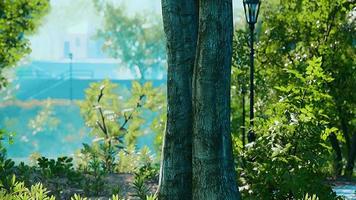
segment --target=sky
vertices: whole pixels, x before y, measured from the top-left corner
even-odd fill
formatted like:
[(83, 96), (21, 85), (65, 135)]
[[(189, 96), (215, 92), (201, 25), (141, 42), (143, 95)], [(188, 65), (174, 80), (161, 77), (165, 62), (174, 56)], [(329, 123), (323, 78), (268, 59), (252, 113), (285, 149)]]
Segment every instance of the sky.
[[(62, 52), (63, 41), (65, 41), (68, 34), (87, 35), (90, 33), (87, 37), (91, 37), (102, 24), (101, 19), (92, 4), (92, 0), (51, 0), (51, 9), (48, 15), (44, 19), (41, 25), (36, 33), (30, 37), (32, 52), (30, 55), (30, 60), (58, 60), (63, 58), (59, 56)], [(157, 13), (160, 17), (161, 9), (161, 0), (105, 0), (115, 2), (115, 4), (125, 4), (128, 14), (133, 14), (139, 12), (143, 12), (147, 11)], [(242, 10), (242, 0), (233, 0), (235, 18), (243, 13)]]

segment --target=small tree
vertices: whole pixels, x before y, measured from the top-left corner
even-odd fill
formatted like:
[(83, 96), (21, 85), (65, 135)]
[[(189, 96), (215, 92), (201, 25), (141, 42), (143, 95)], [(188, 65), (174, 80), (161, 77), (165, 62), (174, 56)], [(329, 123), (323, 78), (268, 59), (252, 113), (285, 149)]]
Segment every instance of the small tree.
[[(153, 88), (152, 83), (149, 82), (141, 86), (137, 81), (132, 81), (132, 87), (128, 97), (118, 96), (117, 85), (105, 79), (103, 82), (97, 83), (93, 83), (86, 91), (86, 96), (85, 100), (79, 103), (81, 113), (88, 127), (91, 128), (91, 135), (96, 137), (92, 145), (84, 144), (86, 152), (95, 154), (102, 163), (103, 169), (108, 172), (112, 172), (114, 170), (117, 157), (120, 150), (136, 145), (137, 137), (141, 136), (145, 133), (143, 126), (146, 120), (142, 116), (144, 112), (150, 110), (155, 111), (154, 107), (159, 107), (162, 94), (159, 88)], [(127, 103), (123, 101), (127, 98)]]
[(144, 80), (148, 74), (157, 73), (164, 69), (165, 52), (163, 36), (163, 31), (161, 23), (157, 18), (160, 18), (151, 13), (137, 14), (130, 16), (125, 11), (125, 5), (115, 5), (112, 3), (106, 2), (94, 1), (99, 12), (103, 14), (104, 18), (104, 27), (98, 31), (97, 36), (100, 39), (104, 40), (103, 50), (111, 56), (119, 59), (134, 72), (138, 70), (139, 74), (138, 77), (142, 80)]

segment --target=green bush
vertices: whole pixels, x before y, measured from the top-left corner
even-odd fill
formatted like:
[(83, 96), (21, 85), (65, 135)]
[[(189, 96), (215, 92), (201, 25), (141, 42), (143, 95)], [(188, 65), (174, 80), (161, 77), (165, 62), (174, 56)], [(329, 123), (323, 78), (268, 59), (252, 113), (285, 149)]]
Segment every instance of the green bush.
[(56, 159), (50, 159), (42, 157), (37, 160), (40, 177), (41, 182), (51, 189), (51, 194), (53, 194), (57, 197), (61, 197), (61, 193), (67, 186), (74, 187), (80, 187), (83, 180), (83, 175), (79, 172), (74, 169), (73, 159), (69, 157), (59, 157)]
[(303, 74), (293, 70), (289, 71), (291, 83), (287, 86), (280, 86), (275, 88), (280, 97), (279, 101), (269, 105), (264, 112), (264, 116), (256, 119), (254, 131), (258, 135), (258, 139), (254, 142), (247, 144), (245, 152), (239, 150), (241, 158), (239, 171), (241, 175), (240, 182), (242, 186), (242, 192), (246, 199), (282, 200), (287, 199), (302, 199), (306, 193), (316, 194), (320, 199), (335, 199), (336, 196), (329, 185), (325, 183), (326, 177), (324, 170), (328, 165), (330, 159), (331, 151), (327, 144), (326, 139), (330, 133), (338, 134), (337, 129), (333, 128), (328, 122), (328, 117), (327, 112), (323, 108), (330, 103), (330, 96), (324, 93), (322, 86), (332, 80), (328, 75), (324, 73), (321, 67), (321, 59), (314, 58), (308, 61)]
[[(49, 195), (49, 191), (40, 183), (35, 184), (30, 187), (26, 187), (24, 183), (23, 182), (19, 182), (17, 181), (15, 176), (12, 176), (11, 181), (11, 186), (10, 190), (0, 189), (0, 199), (3, 200), (53, 200), (57, 199), (53, 196)], [(88, 198), (82, 196), (77, 194), (73, 194), (75, 195), (70, 198), (72, 200), (88, 200)], [(125, 200), (118, 197), (118, 195), (112, 195), (111, 200)], [(155, 200), (155, 198), (152, 194), (151, 196), (147, 196), (147, 200)]]
[(148, 186), (147, 185), (148, 180), (153, 178), (153, 177), (157, 175), (157, 171), (149, 165), (145, 166), (144, 166), (138, 169), (138, 172), (135, 172), (134, 175), (134, 181), (132, 185), (134, 190), (134, 192), (132, 196), (140, 199), (141, 200), (155, 200), (157, 199), (156, 195), (152, 194), (150, 194), (150, 190)]
[(319, 198), (315, 195), (309, 196), (309, 194), (306, 194), (304, 198), (301, 200), (319, 200)]
[(46, 187), (45, 189), (41, 183), (36, 183), (38, 184), (33, 185), (29, 188), (25, 187), (25, 184), (22, 182), (17, 182), (15, 176), (13, 176), (11, 180), (11, 186), (10, 190), (0, 189), (0, 199), (3, 200), (32, 200), (30, 199), (39, 200), (55, 200), (55, 197), (53, 196), (48, 195), (49, 191), (47, 191)]
[(12, 176), (14, 173), (14, 167), (15, 163), (11, 159), (7, 159), (3, 157), (0, 157), (0, 188), (7, 189), (5, 190), (10, 190), (10, 189), (12, 185)]
[(14, 169), (15, 162), (10, 159), (7, 159), (6, 154), (6, 149), (3, 144), (2, 142), (7, 139), (10, 144), (12, 143), (12, 134), (10, 134), (4, 130), (0, 129), (0, 189), (4, 189), (8, 190), (11, 188), (12, 184), (12, 175), (14, 174), (15, 170), (15, 167)]

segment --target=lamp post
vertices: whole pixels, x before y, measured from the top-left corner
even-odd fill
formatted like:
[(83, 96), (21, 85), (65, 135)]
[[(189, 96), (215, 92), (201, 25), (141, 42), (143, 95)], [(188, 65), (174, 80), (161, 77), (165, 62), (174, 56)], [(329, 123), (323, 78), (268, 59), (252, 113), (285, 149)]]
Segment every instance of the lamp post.
[(73, 54), (71, 53), (68, 54), (70, 61), (69, 70), (70, 86), (70, 99), (72, 102), (73, 98), (73, 78), (72, 73), (73, 69), (72, 68)]
[(245, 123), (245, 101), (246, 91), (245, 86), (243, 81), (242, 86), (242, 92), (241, 90), (242, 96), (242, 146), (244, 152), (245, 148), (245, 143), (246, 139), (245, 137), (246, 135), (245, 126), (246, 128)]
[(243, 0), (243, 3), (246, 20), (249, 25), (250, 33), (250, 86), (250, 130), (248, 134), (248, 142), (250, 142), (254, 141), (256, 136), (255, 135), (253, 131), (254, 121), (254, 45), (253, 47), (254, 41), (254, 34), (255, 24), (257, 21), (259, 12), (260, 4), (261, 4), (260, 0)]

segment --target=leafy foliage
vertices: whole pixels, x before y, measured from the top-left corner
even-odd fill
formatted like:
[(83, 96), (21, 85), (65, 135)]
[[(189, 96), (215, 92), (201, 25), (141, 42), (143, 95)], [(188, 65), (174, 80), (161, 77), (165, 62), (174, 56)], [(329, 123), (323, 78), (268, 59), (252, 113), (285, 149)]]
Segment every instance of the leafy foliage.
[[(293, 1), (276, 0), (264, 3), (262, 9), (262, 27), (257, 27), (256, 65), (256, 111), (255, 128), (258, 138), (256, 142), (248, 144), (244, 153), (241, 143), (240, 135), (234, 134), (235, 152), (240, 157), (238, 170), (241, 175), (240, 181), (245, 199), (303, 199), (306, 193), (315, 194), (321, 199), (334, 199), (335, 195), (325, 181), (326, 176), (331, 173), (330, 164), (332, 157), (332, 150), (329, 140), (331, 135), (335, 135), (341, 145), (351, 137), (351, 131), (345, 134), (345, 130), (340, 125), (343, 120), (347, 122), (349, 128), (354, 130), (351, 120), (354, 116), (354, 98), (348, 90), (355, 86), (354, 79), (355, 75), (352, 64), (355, 53), (352, 46), (354, 23), (351, 19), (350, 15), (352, 8), (351, 1), (332, 1), (328, 0), (316, 1), (293, 0)], [(233, 120), (236, 124), (240, 124), (241, 116), (241, 92), (246, 83), (248, 59), (248, 50), (246, 34), (245, 30), (240, 30), (235, 33), (233, 83), (238, 86), (233, 92)], [(236, 134), (241, 126), (233, 126), (233, 130)]]
[(46, 129), (53, 130), (57, 128), (60, 122), (60, 120), (59, 119), (55, 117), (55, 114), (53, 110), (52, 105), (50, 100), (47, 100), (44, 106), (38, 113), (35, 118), (30, 120), (28, 123), (28, 127), (32, 130), (32, 134), (34, 135)]
[(11, 159), (7, 159), (4, 157), (0, 157), (0, 188), (2, 188), (8, 190), (12, 187), (12, 176), (14, 173), (14, 167), (15, 163)]
[[(355, 132), (355, 125), (352, 121), (355, 117), (355, 107), (356, 97), (353, 91), (356, 84), (354, 60), (355, 56), (354, 39), (355, 21), (352, 16), (353, 5), (352, 1), (337, 0), (337, 1), (324, 0), (322, 1), (291, 1), (279, 4), (282, 6), (275, 6), (267, 4), (268, 8), (264, 14), (266, 17), (263, 26), (265, 33), (261, 37), (258, 49), (258, 59), (261, 64), (261, 68), (259, 72), (261, 83), (265, 85), (262, 100), (266, 100), (271, 97), (278, 98), (278, 93), (273, 94), (267, 89), (279, 85), (286, 85), (290, 84), (290, 73), (286, 73), (286, 71), (302, 73), (309, 60), (315, 57), (319, 58), (322, 70), (334, 80), (323, 85), (322, 91), (330, 96), (333, 103), (324, 106), (325, 114), (329, 116), (328, 122), (341, 131), (346, 144), (340, 146), (344, 147), (344, 152), (351, 155), (351, 146), (356, 144), (351, 144), (351, 139)], [(344, 141), (339, 139), (333, 147), (336, 153), (339, 153), (335, 147)], [(318, 85), (318, 78), (313, 82)], [(355, 162), (349, 160), (350, 164)], [(341, 171), (337, 169), (334, 171)]]
[(55, 196), (50, 196), (48, 195), (49, 191), (45, 188), (44, 188), (42, 184), (39, 183), (31, 186), (30, 188), (25, 187), (25, 184), (22, 182), (17, 182), (15, 176), (13, 176), (12, 179), (12, 184), (11, 182), (12, 187), (8, 190), (5, 190), (0, 188), (0, 199), (5, 200), (23, 200), (27, 199), (46, 200), (55, 200)]
[(115, 5), (107, 1), (100, 1), (96, 0), (95, 3), (98, 9), (104, 16), (104, 25), (103, 29), (98, 31), (97, 37), (105, 41), (103, 49), (113, 57), (121, 59), (129, 68), (134, 70), (138, 69), (140, 77), (143, 81), (148, 73), (156, 72), (154, 70), (159, 70), (164, 67), (163, 62), (165, 58), (165, 52), (163, 36), (163, 27), (160, 20), (157, 20), (158, 16), (145, 13), (132, 16), (125, 12), (125, 5)]
[(115, 171), (121, 173), (133, 173), (137, 171), (137, 169), (146, 166), (150, 166), (153, 162), (154, 164), (156, 160), (153, 155), (150, 151), (148, 147), (144, 147), (138, 151), (137, 150), (134, 146), (130, 146), (124, 150), (121, 150), (118, 154), (118, 162), (116, 165)]
[[(118, 158), (123, 158), (127, 153), (126, 148), (130, 149), (134, 149), (137, 137), (144, 135), (145, 129), (143, 128), (145, 121), (142, 116), (148, 112), (156, 112), (156, 107), (162, 103), (162, 93), (160, 88), (153, 88), (152, 83), (148, 82), (142, 85), (137, 82), (132, 82), (132, 88), (129, 97), (124, 104), (124, 97), (118, 95), (115, 91), (116, 85), (107, 80), (100, 83), (94, 83), (86, 92), (86, 99), (79, 103), (80, 108), (87, 125), (91, 128), (91, 133), (96, 137), (92, 145), (84, 144), (84, 148), (81, 153), (81, 157), (87, 157), (96, 158), (103, 161), (102, 166), (104, 171), (111, 172), (113, 171)], [(85, 163), (80, 164), (85, 168)]]
[(11, 188), (12, 184), (12, 176), (14, 173), (14, 168), (15, 162), (10, 159), (7, 159), (6, 154), (6, 149), (3, 144), (3, 140), (7, 139), (9, 143), (12, 143), (12, 134), (11, 134), (6, 131), (2, 129), (0, 129), (0, 189), (3, 189), (8, 190)]
[(4, 145), (3, 146), (3, 141), (6, 140), (7, 140), (9, 144), (12, 144), (13, 142), (14, 133), (7, 132), (6, 130), (2, 129), (0, 129), (0, 157), (6, 157), (6, 149)]
[[(37, 200), (56, 200), (55, 196), (53, 196), (49, 195), (49, 191), (40, 183), (35, 184), (30, 187), (26, 187), (24, 183), (23, 182), (19, 182), (17, 181), (15, 176), (13, 176), (11, 182), (12, 180), (12, 186), (10, 190), (5, 190), (1, 188), (0, 189), (0, 199), (5, 200), (28, 200), (32, 199)], [(74, 200), (88, 200), (88, 198), (82, 196), (77, 194), (75, 194), (69, 199)], [(125, 200), (118, 197), (118, 195), (112, 195), (111, 200)], [(154, 196), (152, 196), (147, 198), (147, 200), (155, 200)]]
[(149, 189), (147, 185), (147, 181), (150, 179), (152, 179), (152, 177), (157, 175), (157, 174), (152, 167), (148, 165), (142, 167), (136, 172), (135, 173), (133, 185), (134, 192), (133, 197), (136, 197), (140, 199), (141, 200), (155, 200), (156, 198), (156, 196), (152, 194), (149, 194)]
[(310, 196), (309, 194), (306, 194), (304, 198), (302, 199), (305, 200), (319, 200), (319, 198), (315, 195)]
[(3, 74), (5, 68), (11, 67), (15, 65), (20, 59), (30, 52), (29, 40), (24, 36), (35, 31), (39, 24), (40, 20), (49, 9), (49, 0), (17, 0), (15, 1), (1, 1), (0, 4), (0, 71), (0, 90), (6, 85), (6, 79)]
[(87, 172), (90, 176), (85, 179), (84, 191), (88, 194), (100, 195), (101, 192), (104, 192), (105, 187), (104, 186), (104, 177), (106, 174), (102, 167), (102, 161), (97, 157), (95, 153), (91, 153), (93, 154), (90, 154), (90, 158), (88, 161), (88, 167)]
[(50, 188), (53, 188), (51, 192), (53, 194), (57, 197), (60, 197), (61, 192), (64, 188), (64, 184), (67, 180), (73, 186), (80, 186), (83, 178), (82, 174), (76, 171), (73, 166), (73, 159), (69, 157), (59, 157), (55, 160), (56, 159), (50, 159), (42, 157), (37, 160), (38, 162), (39, 171), (41, 175), (41, 181), (47, 186), (53, 186)]
[[(78, 168), (88, 175), (85, 180), (85, 191), (89, 194), (99, 195), (110, 188), (104, 188), (104, 179), (107, 174), (115, 172), (131, 173), (136, 172), (138, 167), (151, 165), (155, 161), (147, 147), (137, 150), (136, 145), (136, 141), (137, 137), (142, 136), (146, 133), (148, 128), (142, 115), (146, 115), (152, 112), (163, 112), (163, 105), (164, 100), (161, 88), (153, 88), (152, 83), (148, 82), (143, 85), (133, 80), (131, 91), (127, 94), (118, 95), (117, 89), (117, 85), (107, 80), (101, 82), (92, 84), (86, 91), (86, 99), (79, 103), (82, 115), (86, 123), (91, 130), (91, 135), (96, 136), (92, 144), (84, 144), (81, 150), (76, 156), (77, 158)], [(157, 113), (158, 117), (162, 113)]]
[(88, 198), (84, 197), (79, 196), (81, 195), (75, 194), (72, 198), (71, 196), (71, 200), (88, 200)]
[(277, 90), (281, 92), (280, 100), (276, 103), (270, 106), (265, 112), (265, 116), (258, 119), (258, 125), (255, 130), (260, 137), (255, 143), (250, 143), (244, 155), (245, 165), (243, 171), (242, 180), (245, 181), (247, 190), (246, 195), (263, 198), (276, 199), (301, 198), (307, 192), (315, 194), (324, 199), (329, 199), (334, 196), (329, 185), (322, 184), (326, 177), (322, 170), (326, 167), (330, 152), (325, 140), (322, 139), (329, 126), (328, 117), (325, 113), (324, 107), (330, 103), (331, 97), (322, 92), (323, 84), (333, 80), (322, 71), (320, 59), (314, 58), (307, 63), (305, 74), (300, 74), (295, 71), (289, 71), (291, 80), (296, 79), (287, 86), (276, 87)]
[(67, 157), (58, 157), (57, 160), (53, 159), (49, 159), (44, 157), (42, 157), (38, 159), (38, 165), (44, 177), (48, 178), (59, 177), (67, 177), (73, 179), (77, 176), (74, 172), (73, 163), (73, 158)]

